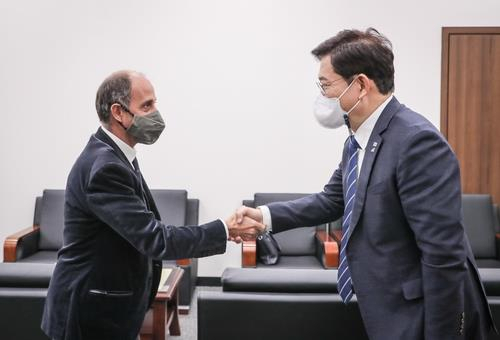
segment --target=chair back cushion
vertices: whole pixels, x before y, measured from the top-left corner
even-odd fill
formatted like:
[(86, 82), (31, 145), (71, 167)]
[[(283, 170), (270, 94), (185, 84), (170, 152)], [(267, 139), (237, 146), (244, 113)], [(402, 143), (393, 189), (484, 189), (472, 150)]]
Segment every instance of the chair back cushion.
[(34, 212), (33, 225), (40, 225), (40, 220), (42, 201), (42, 196), (37, 196), (35, 200), (35, 207)]
[(494, 219), (495, 219), (491, 195), (475, 194), (462, 194), (463, 216), (463, 221), (465, 230), (471, 245), (473, 253), (476, 258), (496, 258), (495, 233)]
[(315, 255), (316, 249), (315, 240), (315, 236), (316, 228), (312, 227), (304, 227), (287, 230), (279, 233), (274, 234), (274, 236), (281, 249), (280, 255), (284, 256), (291, 255), (296, 256), (311, 255)]
[[(312, 227), (304, 227), (291, 229), (279, 233), (273, 234), (281, 248), (281, 255), (292, 255), (296, 256), (309, 255), (314, 255), (316, 250), (314, 237), (315, 235), (316, 228)], [(298, 199), (310, 195), (303, 193), (256, 193), (254, 196), (254, 201), (255, 207), (275, 202), (283, 202)]]
[(40, 229), (39, 250), (58, 250), (63, 246), (64, 213), (65, 190), (53, 190), (45, 189), (43, 193), (41, 201), (40, 220)]
[(298, 199), (310, 195), (305, 193), (254, 193), (254, 206), (257, 207), (261, 205), (264, 205), (275, 202), (283, 202)]
[(181, 226), (186, 225), (187, 203), (187, 190), (178, 190), (156, 189), (151, 191), (152, 195), (161, 218), (162, 222), (168, 225)]
[(197, 199), (187, 199), (186, 220), (186, 225), (194, 226), (199, 224), (199, 200)]

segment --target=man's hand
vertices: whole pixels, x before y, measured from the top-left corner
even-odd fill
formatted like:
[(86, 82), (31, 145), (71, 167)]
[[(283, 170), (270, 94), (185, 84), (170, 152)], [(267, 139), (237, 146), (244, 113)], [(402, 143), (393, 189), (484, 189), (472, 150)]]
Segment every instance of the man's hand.
[(244, 217), (248, 217), (260, 223), (263, 223), (263, 218), (261, 210), (257, 208), (252, 208), (244, 206), (240, 206), (235, 213), (236, 217), (236, 221), (237, 223), (241, 223), (243, 221)]
[(229, 235), (228, 239), (237, 243), (240, 243), (244, 240), (248, 240), (255, 239), (258, 234), (265, 231), (265, 226), (260, 222), (255, 220), (248, 216), (243, 216), (238, 220), (241, 222), (238, 222), (237, 213), (234, 213), (230, 218), (225, 221), (228, 228)]

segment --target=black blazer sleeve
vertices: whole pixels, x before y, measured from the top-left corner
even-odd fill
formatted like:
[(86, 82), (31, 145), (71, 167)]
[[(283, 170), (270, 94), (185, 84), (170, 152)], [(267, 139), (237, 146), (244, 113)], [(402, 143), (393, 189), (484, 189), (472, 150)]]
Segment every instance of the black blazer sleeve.
[(122, 164), (116, 163), (107, 163), (92, 172), (86, 191), (86, 198), (89, 208), (98, 218), (108, 225), (131, 244), (140, 252), (155, 259), (169, 259), (201, 257), (224, 253), (226, 248), (227, 238), (223, 223), (218, 220), (199, 226), (168, 226), (156, 219), (153, 213), (149, 210), (141, 197), (137, 195), (136, 190), (138, 181), (134, 172)]
[(336, 220), (342, 216), (344, 207), (342, 183), (342, 172), (340, 165), (322, 191), (296, 200), (286, 202), (272, 203), (268, 205), (271, 213), (273, 232), (279, 232), (296, 227), (311, 226), (329, 222)]

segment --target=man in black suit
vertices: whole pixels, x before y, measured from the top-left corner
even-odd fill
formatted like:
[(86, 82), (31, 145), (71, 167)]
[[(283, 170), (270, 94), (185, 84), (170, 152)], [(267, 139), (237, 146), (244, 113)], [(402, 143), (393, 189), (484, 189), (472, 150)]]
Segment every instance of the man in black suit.
[(86, 147), (76, 161), (69, 175), (66, 188), (64, 241), (49, 288), (41, 327), (50, 338), (58, 340), (96, 340), (101, 339), (136, 340), (146, 312), (156, 294), (161, 272), (161, 260), (209, 256), (225, 252), (227, 239), (240, 241), (243, 236), (253, 235), (265, 226), (248, 219), (241, 224), (236, 224), (233, 217), (226, 221), (218, 220), (199, 226), (167, 226), (162, 223), (154, 201), (139, 169), (134, 146), (138, 143), (150, 144), (155, 142), (164, 128), (164, 122), (155, 105), (156, 99), (152, 85), (143, 75), (130, 71), (120, 71), (109, 76), (99, 87), (96, 98), (96, 109), (102, 125), (90, 139)]
[(315, 115), (323, 127), (334, 128), (347, 124), (350, 135), (345, 144), (341, 163), (321, 192), (298, 200), (271, 204), (254, 209), (241, 207), (237, 213), (239, 218), (249, 216), (265, 224), (275, 232), (306, 225), (317, 225), (343, 217), (341, 246), (337, 285), (339, 294), (346, 304), (355, 294), (367, 333), (372, 340), (411, 340), (486, 339), (492, 321), (486, 298), (471, 249), (463, 227), (459, 167), (456, 157), (445, 139), (427, 119), (398, 102), (394, 95), (394, 76), (393, 55), (390, 42), (373, 28), (365, 31), (346, 30), (327, 40), (311, 51), (320, 62), (319, 77), (321, 93), (316, 102)]

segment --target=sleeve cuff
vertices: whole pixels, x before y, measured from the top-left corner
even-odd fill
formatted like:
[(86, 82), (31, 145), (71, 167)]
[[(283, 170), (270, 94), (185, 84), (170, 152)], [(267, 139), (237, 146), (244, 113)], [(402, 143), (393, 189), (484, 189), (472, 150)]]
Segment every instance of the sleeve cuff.
[(229, 239), (229, 235), (228, 228), (224, 220), (223, 219), (219, 219), (222, 223), (224, 227), (226, 234), (226, 239)]
[(264, 205), (262, 206), (258, 206), (257, 208), (261, 211), (263, 219), (263, 223), (266, 227), (266, 231), (268, 232), (272, 232), (272, 220), (270, 211), (268, 207)]

